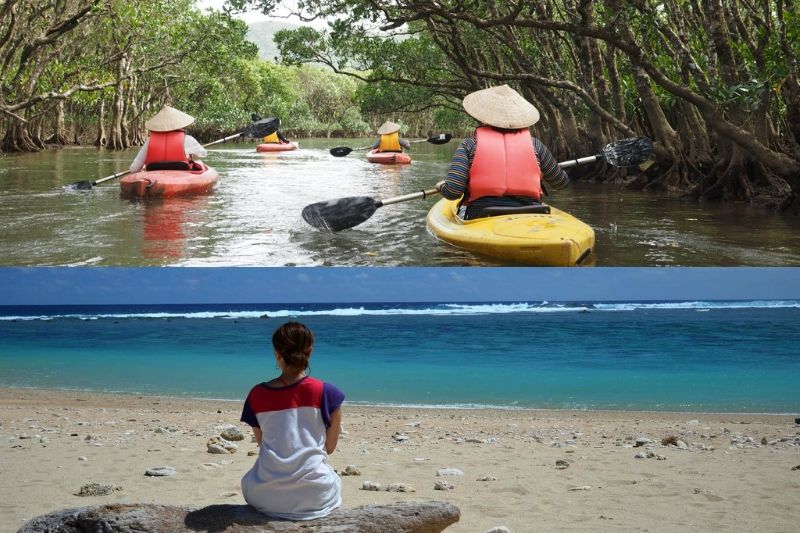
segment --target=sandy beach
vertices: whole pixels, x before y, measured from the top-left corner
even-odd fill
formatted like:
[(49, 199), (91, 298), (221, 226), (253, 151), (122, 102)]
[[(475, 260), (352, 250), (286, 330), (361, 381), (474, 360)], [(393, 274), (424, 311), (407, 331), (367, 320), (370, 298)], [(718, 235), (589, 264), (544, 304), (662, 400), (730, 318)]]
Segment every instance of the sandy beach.
[[(800, 515), (800, 445), (800, 429), (791, 416), (634, 412), (507, 410), (462, 410), (344, 406), (343, 436), (329, 462), (340, 472), (353, 465), (361, 474), (342, 476), (344, 507), (409, 499), (447, 500), (461, 508), (461, 520), (447, 532), (482, 532), (499, 525), (513, 532), (548, 531), (797, 531)], [(0, 478), (0, 530), (12, 532), (34, 516), (59, 509), (114, 502), (149, 502), (201, 506), (218, 503), (244, 503), (238, 481), (254, 461), (249, 428), (238, 422), (241, 403), (160, 397), (0, 388)], [(247, 434), (233, 454), (210, 454), (206, 443), (232, 423)], [(115, 487), (108, 495), (78, 496), (83, 486), (93, 483)], [(145, 470), (165, 466), (176, 469), (172, 477), (146, 477)], [(362, 490), (365, 480), (381, 485), (381, 491)], [(403, 484), (409, 492), (386, 491), (390, 484)], [(454, 488), (436, 491), (436, 483)], [(455, 468), (455, 475), (439, 475)], [(677, 444), (662, 444), (663, 438)]]

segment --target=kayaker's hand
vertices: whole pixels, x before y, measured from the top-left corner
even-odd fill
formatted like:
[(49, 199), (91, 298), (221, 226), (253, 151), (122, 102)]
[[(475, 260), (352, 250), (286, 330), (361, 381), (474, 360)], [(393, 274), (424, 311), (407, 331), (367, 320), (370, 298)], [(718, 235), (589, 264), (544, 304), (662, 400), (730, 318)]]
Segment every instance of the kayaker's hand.
[(440, 192), (445, 183), (445, 180), (441, 180), (435, 184), (435, 189)]

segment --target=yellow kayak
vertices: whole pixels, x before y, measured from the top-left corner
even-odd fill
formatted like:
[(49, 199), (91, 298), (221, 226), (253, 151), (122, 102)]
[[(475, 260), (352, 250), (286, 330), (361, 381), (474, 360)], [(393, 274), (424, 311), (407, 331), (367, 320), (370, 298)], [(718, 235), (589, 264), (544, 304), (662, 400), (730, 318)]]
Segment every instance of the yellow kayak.
[(595, 240), (594, 229), (571, 215), (552, 207), (550, 214), (511, 214), (488, 217), (464, 221), (457, 216), (458, 200), (441, 199), (430, 210), (427, 216), (427, 226), (436, 237), (455, 246), (480, 254), (510, 262), (541, 266), (574, 266), (584, 261), (594, 248)]

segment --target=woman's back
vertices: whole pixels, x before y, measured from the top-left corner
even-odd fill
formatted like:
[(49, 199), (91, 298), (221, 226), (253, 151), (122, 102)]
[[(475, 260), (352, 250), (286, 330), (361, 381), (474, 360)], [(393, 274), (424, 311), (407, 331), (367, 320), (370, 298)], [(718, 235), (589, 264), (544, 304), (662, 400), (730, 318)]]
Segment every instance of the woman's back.
[(248, 395), (242, 415), (242, 421), (260, 429), (262, 434), (258, 459), (255, 465), (242, 479), (242, 490), (246, 501), (263, 513), (282, 518), (300, 520), (319, 518), (328, 514), (341, 504), (340, 479), (327, 462), (326, 435), (333, 413), (340, 407), (345, 395), (334, 386), (310, 377), (304, 377), (298, 381), (287, 386), (277, 387), (262, 383), (253, 387)]

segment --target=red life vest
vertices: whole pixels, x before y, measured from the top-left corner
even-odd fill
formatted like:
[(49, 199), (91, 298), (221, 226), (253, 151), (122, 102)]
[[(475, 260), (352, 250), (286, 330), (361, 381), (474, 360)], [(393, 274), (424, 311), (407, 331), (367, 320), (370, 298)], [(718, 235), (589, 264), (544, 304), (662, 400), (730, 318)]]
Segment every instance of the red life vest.
[(469, 172), (467, 203), (485, 196), (523, 196), (541, 200), (541, 172), (529, 130), (526, 128), (511, 132), (502, 132), (490, 127), (483, 126), (476, 129), (476, 148)]
[(152, 163), (179, 162), (185, 162), (189, 164), (188, 158), (185, 152), (184, 145), (185, 132), (182, 130), (176, 130), (167, 132), (150, 132), (145, 162), (145, 166)]

